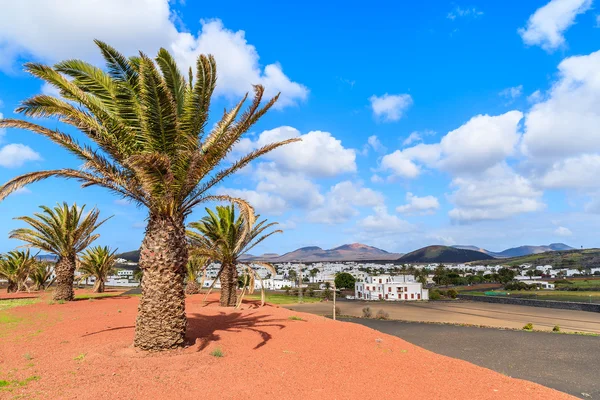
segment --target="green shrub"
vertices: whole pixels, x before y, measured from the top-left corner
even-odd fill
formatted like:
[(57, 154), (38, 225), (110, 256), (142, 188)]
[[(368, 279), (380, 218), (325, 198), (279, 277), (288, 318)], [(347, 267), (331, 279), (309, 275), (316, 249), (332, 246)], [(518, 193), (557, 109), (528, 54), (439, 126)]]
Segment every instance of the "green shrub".
[(224, 356), (224, 355), (220, 347), (218, 347), (216, 348), (209, 354), (215, 357), (220, 358)]
[(380, 309), (376, 314), (376, 319), (385, 320), (389, 319), (389, 314), (382, 309)]
[(429, 300), (440, 300), (441, 298), (441, 296), (438, 290), (433, 289), (433, 290), (430, 291), (429, 296)]
[(369, 306), (362, 308), (362, 314), (363, 318), (371, 318), (372, 316), (372, 312)]
[(527, 323), (523, 328), (523, 330), (532, 331), (533, 329), (533, 324), (531, 323)]
[(444, 290), (437, 289), (438, 294), (441, 296), (445, 297), (447, 296), (447, 292)]
[(287, 318), (290, 320), (300, 321), (304, 321), (303, 320), (301, 317), (295, 316), (291, 316)]
[(447, 293), (447, 297), (449, 297), (453, 299), (456, 299), (458, 295), (458, 292), (454, 289), (450, 289), (445, 293)]
[(560, 332), (560, 328), (559, 325), (555, 325), (553, 328), (553, 332)]

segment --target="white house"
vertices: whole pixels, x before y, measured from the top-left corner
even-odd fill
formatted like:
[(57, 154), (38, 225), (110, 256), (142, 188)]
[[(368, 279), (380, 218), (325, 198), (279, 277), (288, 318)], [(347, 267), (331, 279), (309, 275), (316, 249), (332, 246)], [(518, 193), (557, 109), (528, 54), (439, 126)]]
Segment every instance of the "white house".
[(357, 282), (355, 285), (355, 298), (361, 300), (375, 300), (398, 301), (405, 301), (428, 300), (428, 289), (424, 289), (421, 283), (415, 281), (413, 276), (409, 275), (389, 276), (391, 275), (379, 275), (377, 276), (366, 276), (363, 282)]

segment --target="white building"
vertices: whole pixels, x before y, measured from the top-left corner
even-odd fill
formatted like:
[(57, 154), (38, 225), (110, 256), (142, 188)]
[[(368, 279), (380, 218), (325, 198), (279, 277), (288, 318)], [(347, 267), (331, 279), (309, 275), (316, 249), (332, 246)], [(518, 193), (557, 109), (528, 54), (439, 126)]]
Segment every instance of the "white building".
[(428, 289), (424, 289), (421, 283), (415, 281), (413, 276), (409, 275), (389, 276), (391, 275), (379, 275), (377, 276), (366, 276), (363, 282), (357, 282), (355, 285), (355, 298), (361, 300), (375, 300), (398, 301), (405, 301), (428, 300)]

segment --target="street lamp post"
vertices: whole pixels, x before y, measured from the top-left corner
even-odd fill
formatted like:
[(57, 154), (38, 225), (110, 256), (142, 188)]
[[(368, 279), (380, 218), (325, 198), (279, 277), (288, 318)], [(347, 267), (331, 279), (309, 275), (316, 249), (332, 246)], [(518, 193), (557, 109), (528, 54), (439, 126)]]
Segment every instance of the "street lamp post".
[(336, 290), (335, 281), (333, 284), (333, 319), (335, 322), (336, 318)]

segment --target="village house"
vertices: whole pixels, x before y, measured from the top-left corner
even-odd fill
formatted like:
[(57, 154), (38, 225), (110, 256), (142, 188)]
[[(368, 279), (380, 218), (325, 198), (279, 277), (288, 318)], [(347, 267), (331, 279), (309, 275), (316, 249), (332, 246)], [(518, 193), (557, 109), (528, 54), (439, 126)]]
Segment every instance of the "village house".
[(375, 276), (366, 276), (363, 282), (357, 282), (355, 285), (355, 298), (359, 300), (374, 300), (397, 301), (407, 301), (428, 300), (428, 289), (424, 289), (422, 284), (415, 281), (414, 276), (410, 275), (399, 275), (395, 276), (387, 275), (379, 275)]

